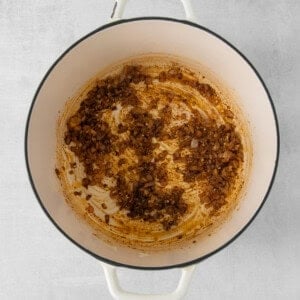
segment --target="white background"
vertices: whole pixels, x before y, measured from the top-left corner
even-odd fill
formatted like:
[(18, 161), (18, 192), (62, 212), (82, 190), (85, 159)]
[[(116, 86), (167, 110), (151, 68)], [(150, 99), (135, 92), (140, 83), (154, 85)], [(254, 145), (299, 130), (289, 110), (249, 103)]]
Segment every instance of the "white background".
[[(55, 59), (68, 47), (78, 39), (108, 21), (113, 5), (113, 0), (66, 0), (44, 1), (26, 0), (22, 1), (0, 0), (0, 201), (0, 299), (111, 299), (99, 262), (72, 244), (55, 228), (42, 211), (32, 192), (26, 173), (23, 148), (25, 123), (30, 104), (39, 82)], [(229, 247), (198, 265), (185, 299), (300, 299), (300, 127), (300, 2), (296, 0), (265, 1), (235, 0), (194, 0), (192, 3), (199, 23), (222, 35), (242, 51), (255, 66), (265, 80), (275, 103), (279, 119), (281, 135), (281, 153), (278, 173), (271, 193), (263, 209), (250, 227)], [(177, 270), (151, 272), (122, 269), (119, 273), (123, 286), (130, 290), (142, 292), (156, 292), (169, 291), (174, 288), (179, 275)], [(180, 2), (175, 0), (131, 0), (126, 10), (125, 17), (159, 15), (182, 18), (184, 14)]]

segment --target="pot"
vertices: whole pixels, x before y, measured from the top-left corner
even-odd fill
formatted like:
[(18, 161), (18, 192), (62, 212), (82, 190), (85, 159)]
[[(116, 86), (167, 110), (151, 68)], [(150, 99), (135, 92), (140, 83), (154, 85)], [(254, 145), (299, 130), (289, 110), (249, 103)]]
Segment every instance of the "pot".
[[(140, 298), (134, 294), (123, 291), (119, 286), (116, 275), (116, 266), (148, 270), (175, 268), (182, 268), (182, 276), (177, 288), (172, 294), (154, 296), (160, 299), (178, 299), (185, 293), (195, 264), (221, 250), (237, 238), (251, 223), (264, 203), (271, 188), (277, 167), (279, 151), (279, 133), (275, 109), (269, 93), (261, 77), (246, 57), (227, 41), (215, 33), (193, 22), (193, 14), (188, 0), (182, 0), (188, 21), (161, 17), (148, 17), (120, 20), (126, 1), (118, 0), (114, 8), (113, 22), (99, 28), (80, 39), (62, 54), (51, 67), (41, 82), (34, 97), (28, 116), (25, 139), (25, 153), (28, 172), (31, 184), (38, 200), (46, 214), (55, 226), (73, 243), (102, 262), (111, 293), (115, 298), (130, 299)], [(252, 168), (243, 198), (240, 202), (239, 209), (212, 235), (188, 249), (177, 249), (142, 255), (136, 250), (124, 246), (114, 247), (95, 237), (90, 227), (83, 222), (79, 222), (75, 214), (67, 204), (59, 188), (55, 174), (56, 125), (59, 112), (63, 109), (66, 101), (73, 94), (100, 70), (119, 61), (146, 53), (164, 53), (190, 59), (204, 65), (213, 72), (223, 78), (227, 86), (233, 89), (240, 99), (240, 106), (248, 120), (253, 143), (253, 151)]]

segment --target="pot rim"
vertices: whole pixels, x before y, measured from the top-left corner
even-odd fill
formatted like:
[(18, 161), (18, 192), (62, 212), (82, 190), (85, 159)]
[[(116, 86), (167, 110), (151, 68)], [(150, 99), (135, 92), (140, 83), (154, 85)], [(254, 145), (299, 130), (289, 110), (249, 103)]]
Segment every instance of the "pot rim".
[[(34, 193), (42, 209), (47, 216), (58, 230), (70, 241), (81, 249), (95, 258), (112, 265), (142, 270), (159, 270), (186, 267), (200, 262), (222, 250), (238, 238), (248, 227), (253, 221), (266, 201), (273, 185), (278, 166), (280, 147), (280, 140), (278, 120), (274, 104), (270, 94), (262, 78), (252, 64), (243, 53), (241, 53), (238, 49), (225, 39), (211, 30), (205, 27), (189, 21), (165, 17), (138, 17), (136, 18), (124, 19), (109, 23), (99, 27), (81, 38), (74, 43), (59, 56), (48, 70), (38, 86), (31, 103), (26, 122), (24, 144), (26, 167), (30, 183)], [(66, 54), (83, 41), (95, 34), (103, 30), (120, 24), (139, 21), (144, 21), (146, 20), (156, 20), (181, 23), (187, 25), (203, 30), (217, 38), (232, 48), (237, 54), (241, 56), (244, 60), (252, 69), (262, 85), (268, 97), (272, 110), (275, 122), (277, 143), (276, 148), (276, 157), (272, 176), (266, 193), (260, 205), (254, 214), (243, 228), (235, 235), (220, 247), (209, 253), (196, 259), (183, 263), (159, 267), (148, 267), (129, 265), (121, 263), (102, 257), (81, 245), (67, 234), (54, 220), (45, 207), (35, 187), (29, 165), (28, 150), (28, 139), (29, 127), (31, 116), (35, 103), (37, 97), (44, 83), (54, 68)]]

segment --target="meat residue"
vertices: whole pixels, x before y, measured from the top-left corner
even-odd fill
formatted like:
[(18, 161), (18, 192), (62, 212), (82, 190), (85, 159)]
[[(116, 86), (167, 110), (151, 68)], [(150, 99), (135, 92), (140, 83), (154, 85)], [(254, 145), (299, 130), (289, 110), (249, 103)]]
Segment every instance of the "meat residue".
[[(189, 210), (188, 204), (184, 196), (185, 191), (180, 181), (176, 185), (170, 178), (170, 165), (175, 166), (172, 170), (182, 182), (195, 188), (197, 183), (204, 183), (199, 194), (199, 202), (209, 209), (212, 215), (217, 213), (227, 202), (227, 196), (233, 188), (244, 158), (242, 141), (234, 123), (234, 115), (228, 106), (223, 105), (220, 97), (212, 86), (185, 75), (177, 65), (161, 72), (156, 76), (149, 75), (141, 65), (126, 65), (120, 73), (97, 81), (82, 101), (76, 113), (68, 118), (64, 140), (65, 144), (75, 155), (84, 168), (85, 176), (81, 182), (84, 189), (89, 190), (90, 185), (107, 188), (104, 178), (109, 178), (114, 184), (109, 189), (110, 196), (121, 210), (125, 212), (128, 218), (148, 222), (158, 222), (166, 232), (177, 225)], [(174, 104), (184, 102), (188, 106), (189, 99), (181, 98), (170, 89), (163, 91), (167, 103), (162, 103), (155, 95), (146, 101), (141, 98), (137, 86), (148, 91), (157, 83), (172, 82), (186, 86), (195, 90), (222, 113), (223, 123), (211, 116), (207, 117), (193, 106), (189, 106), (191, 113), (189, 117), (184, 111), (179, 115), (174, 114)], [(176, 151), (162, 149), (161, 144), (176, 144)], [(121, 116), (114, 126), (108, 121), (117, 113)], [(105, 223), (110, 224), (110, 216), (105, 213)], [(94, 210), (89, 203), (87, 211), (92, 214)], [(134, 158), (128, 159), (127, 153), (133, 154)], [(76, 168), (76, 163), (71, 163), (72, 168)], [(92, 195), (87, 195), (86, 200), (90, 199)], [(76, 196), (81, 192), (74, 192)]]

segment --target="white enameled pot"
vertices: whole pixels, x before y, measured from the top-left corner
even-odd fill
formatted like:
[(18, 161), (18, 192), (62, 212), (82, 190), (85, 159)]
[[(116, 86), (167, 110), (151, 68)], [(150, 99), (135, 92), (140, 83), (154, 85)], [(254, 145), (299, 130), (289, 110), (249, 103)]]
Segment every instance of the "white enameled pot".
[[(234, 47), (221, 37), (207, 29), (192, 22), (168, 18), (150, 17), (120, 20), (124, 6), (126, 1), (118, 0), (114, 9), (112, 22), (97, 29), (81, 39), (64, 52), (51, 67), (40, 84), (32, 102), (26, 127), (25, 148), (27, 166), (30, 180), (35, 193), (42, 207), (55, 226), (70, 240), (79, 247), (102, 261), (110, 290), (114, 297), (120, 299), (140, 299), (140, 297), (155, 299), (179, 299), (185, 292), (195, 264), (222, 249), (240, 235), (251, 222), (259, 211), (269, 192), (276, 172), (279, 150), (279, 137), (275, 111), (272, 101), (264, 83), (258, 73), (247, 59)], [(65, 103), (77, 90), (102, 69), (126, 58), (149, 53), (164, 53), (190, 59), (199, 62), (223, 79), (227, 86), (233, 89), (241, 101), (241, 107), (249, 122), (253, 143), (253, 156), (252, 169), (245, 193), (239, 208), (228, 221), (221, 226), (217, 232), (188, 250), (177, 249), (145, 255), (140, 255), (139, 251), (122, 246), (114, 248), (94, 236), (90, 227), (79, 221), (64, 199), (58, 186), (54, 171), (55, 165), (56, 125), (59, 111), (63, 109)], [(182, 268), (182, 277), (176, 290), (170, 295), (137, 295), (121, 290), (117, 280), (115, 266), (122, 266), (140, 269), (151, 269)], [(188, 0), (182, 0), (188, 20), (193, 20), (193, 14)]]

